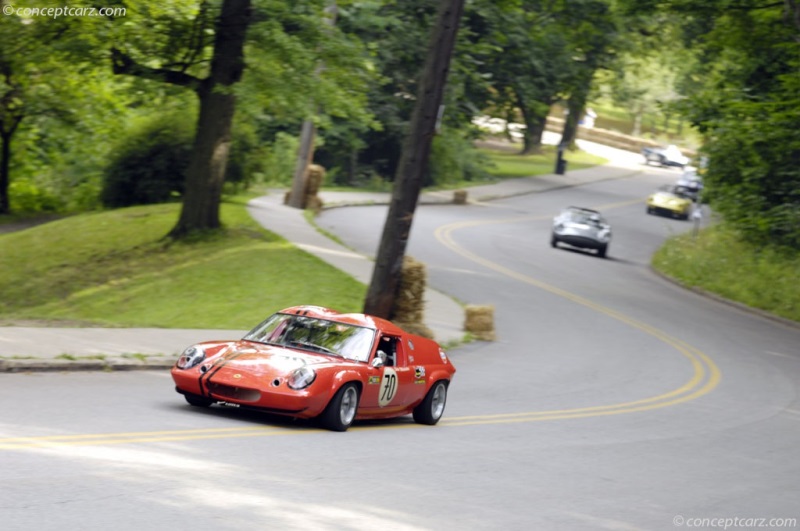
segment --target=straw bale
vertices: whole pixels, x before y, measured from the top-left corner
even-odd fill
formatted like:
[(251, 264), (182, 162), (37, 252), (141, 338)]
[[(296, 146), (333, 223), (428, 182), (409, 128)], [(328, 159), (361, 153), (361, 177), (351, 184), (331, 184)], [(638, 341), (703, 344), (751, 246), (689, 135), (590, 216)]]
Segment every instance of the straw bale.
[(318, 193), (324, 179), (325, 174), (325, 170), (323, 166), (315, 164), (313, 164), (308, 167), (306, 181), (306, 196), (316, 196)]
[(395, 318), (404, 322), (422, 323), (424, 312), (424, 295), (426, 284), (426, 269), (424, 264), (409, 256), (405, 256), (403, 262), (398, 290), (398, 295), (395, 301)]
[(307, 195), (304, 208), (313, 210), (314, 212), (318, 213), (322, 210), (323, 202), (318, 195)]
[(466, 204), (467, 200), (467, 195), (468, 195), (466, 190), (456, 190), (453, 194), (453, 203), (460, 205)]
[(478, 339), (488, 341), (494, 341), (496, 337), (494, 323), (494, 305), (467, 305), (464, 327), (466, 331), (471, 333)]

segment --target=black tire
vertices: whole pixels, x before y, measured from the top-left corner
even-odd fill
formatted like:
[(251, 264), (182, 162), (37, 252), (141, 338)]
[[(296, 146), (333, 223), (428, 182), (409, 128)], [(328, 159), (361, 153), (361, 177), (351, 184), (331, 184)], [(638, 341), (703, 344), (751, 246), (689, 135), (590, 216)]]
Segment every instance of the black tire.
[(654, 210), (652, 207), (648, 206), (647, 209), (647, 214), (653, 214)]
[(344, 432), (349, 428), (355, 418), (360, 397), (357, 385), (351, 382), (344, 385), (338, 390), (318, 419), (322, 427), (333, 431)]
[(601, 246), (603, 247), (598, 248), (598, 257), (605, 258), (607, 254), (607, 245)]
[(413, 411), (413, 418), (416, 423), (427, 425), (436, 425), (443, 415), (446, 403), (447, 389), (447, 382), (443, 380), (439, 380), (433, 385), (421, 403)]
[(551, 247), (556, 248), (557, 246), (558, 241), (556, 237), (552, 235), (550, 243)]
[(194, 395), (183, 395), (188, 404), (195, 407), (202, 407), (206, 408), (211, 406), (214, 402), (212, 399), (205, 397)]

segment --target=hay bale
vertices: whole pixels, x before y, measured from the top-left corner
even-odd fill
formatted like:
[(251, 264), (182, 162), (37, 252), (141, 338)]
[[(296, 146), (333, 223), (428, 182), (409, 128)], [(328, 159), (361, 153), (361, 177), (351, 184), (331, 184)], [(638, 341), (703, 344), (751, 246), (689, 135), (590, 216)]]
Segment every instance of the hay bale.
[(478, 339), (486, 341), (493, 341), (496, 339), (494, 323), (494, 305), (467, 305), (464, 328), (467, 332), (471, 333)]
[(408, 323), (422, 323), (424, 318), (424, 295), (426, 284), (426, 268), (424, 264), (409, 256), (405, 256), (403, 262), (398, 289), (398, 295), (394, 305), (395, 319)]
[(453, 194), (453, 203), (460, 205), (466, 204), (467, 200), (467, 195), (468, 195), (466, 190), (456, 190)]
[(307, 195), (305, 203), (305, 208), (313, 210), (315, 213), (319, 213), (322, 209), (323, 205), (323, 201), (316, 195)]
[(307, 170), (306, 183), (305, 182), (306, 190), (306, 196), (317, 196), (325, 176), (325, 170), (323, 166), (315, 164), (310, 164)]

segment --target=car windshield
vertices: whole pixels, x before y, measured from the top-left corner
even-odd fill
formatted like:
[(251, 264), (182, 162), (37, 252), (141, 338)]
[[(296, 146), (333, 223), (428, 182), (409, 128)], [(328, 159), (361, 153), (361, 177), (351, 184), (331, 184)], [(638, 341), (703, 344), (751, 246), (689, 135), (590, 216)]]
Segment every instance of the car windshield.
[(305, 316), (278, 313), (273, 315), (249, 332), (243, 339), (256, 342), (302, 349), (364, 362), (368, 360), (375, 334), (373, 329), (328, 320)]
[(605, 221), (599, 214), (587, 211), (575, 210), (568, 210), (565, 212), (567, 218), (570, 222), (594, 226), (601, 226)]
[(659, 189), (663, 192), (671, 194), (684, 199), (690, 198), (688, 192), (686, 188), (682, 186), (670, 185), (664, 185)]

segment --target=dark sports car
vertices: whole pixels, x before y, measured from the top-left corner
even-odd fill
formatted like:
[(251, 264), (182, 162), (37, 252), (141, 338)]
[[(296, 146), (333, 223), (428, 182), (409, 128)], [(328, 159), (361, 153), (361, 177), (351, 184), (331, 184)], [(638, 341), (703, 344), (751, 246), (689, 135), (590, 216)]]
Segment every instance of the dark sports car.
[(208, 407), (217, 404), (254, 409), (299, 418), (316, 418), (322, 426), (335, 431), (346, 431), (354, 420), (392, 418), (411, 414), (417, 423), (435, 425), (443, 415), (447, 393), (455, 368), (439, 345), (430, 339), (408, 333), (386, 320), (363, 314), (343, 314), (317, 306), (299, 306), (285, 309), (269, 317), (240, 340), (202, 342), (190, 347), (182, 354), (171, 372), (177, 390), (191, 406)]
[(681, 153), (680, 149), (674, 145), (670, 145), (665, 148), (654, 148), (646, 147), (642, 149), (642, 155), (644, 156), (646, 164), (654, 163), (662, 166), (683, 168), (689, 163), (689, 159)]

